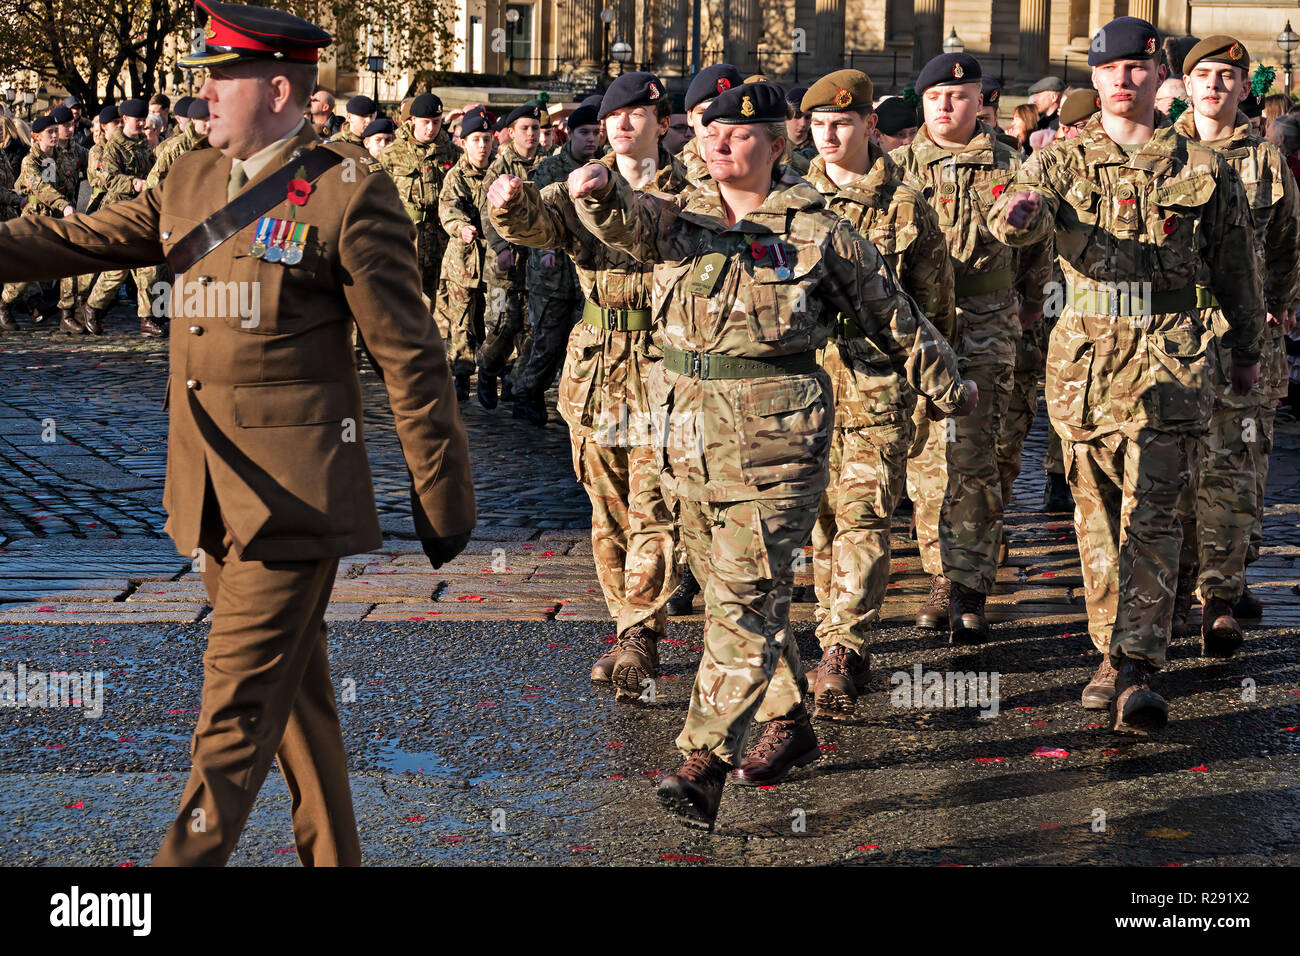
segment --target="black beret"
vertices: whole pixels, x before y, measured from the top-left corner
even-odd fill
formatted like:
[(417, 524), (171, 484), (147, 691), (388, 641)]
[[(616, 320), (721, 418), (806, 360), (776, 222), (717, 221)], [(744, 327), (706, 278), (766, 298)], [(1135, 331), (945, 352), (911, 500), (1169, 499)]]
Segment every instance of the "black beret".
[(598, 111), (595, 107), (583, 105), (574, 110), (567, 118), (568, 128), (572, 130), (585, 125), (594, 125), (599, 122)]
[(598, 109), (603, 98), (601, 94), (592, 94), (583, 99), (580, 104), (582, 106), (593, 106)]
[(194, 100), (194, 97), (186, 95), (179, 98), (175, 103), (172, 111), (175, 116), (184, 116), (188, 117), (188, 111)]
[(620, 75), (609, 86), (604, 93), (598, 113), (598, 119), (602, 120), (610, 113), (618, 109), (629, 107), (655, 104), (666, 96), (666, 90), (661, 81), (651, 72), (632, 72)]
[(431, 119), (440, 116), (443, 111), (443, 105), (439, 97), (431, 93), (425, 93), (416, 97), (410, 104), (409, 115), (413, 118), (422, 118)]
[(362, 139), (379, 134), (396, 134), (396, 126), (392, 120), (386, 117), (381, 117), (373, 120), (366, 126), (362, 134)]
[(1146, 20), (1129, 16), (1123, 16), (1114, 19), (1100, 29), (1092, 38), (1089, 49), (1088, 66), (1098, 66), (1119, 60), (1156, 58), (1160, 47), (1160, 37), (1154, 26)]
[(198, 119), (209, 119), (209, 108), (208, 103), (205, 99), (199, 98), (195, 98), (189, 106), (186, 114), (191, 120)]
[(703, 114), (702, 123), (706, 126), (715, 121), (732, 125), (765, 123), (783, 121), (787, 118), (787, 108), (783, 89), (773, 83), (758, 82), (734, 87), (716, 97)]
[(378, 114), (378, 107), (374, 100), (367, 96), (363, 95), (357, 95), (352, 97), (347, 101), (345, 109), (347, 113), (360, 116), (366, 116)]
[(487, 113), (482, 108), (476, 108), (468, 111), (463, 115), (460, 121), (460, 134), (463, 139), (476, 132), (492, 132), (492, 122)]
[(519, 119), (531, 118), (540, 120), (539, 112), (539, 107), (534, 103), (527, 103), (515, 108), (497, 124), (497, 130), (503, 130), (508, 128)]
[(684, 102), (687, 112), (702, 103), (743, 84), (743, 77), (738, 69), (730, 64), (724, 63), (714, 65), (701, 70), (692, 80), (688, 87)]
[(1001, 86), (997, 79), (990, 75), (983, 75), (981, 78), (981, 89), (983, 96), (983, 102), (985, 106), (996, 106), (1000, 99)]
[(1238, 108), (1249, 118), (1254, 118), (1262, 115), (1262, 101), (1258, 96), (1251, 94), (1240, 103)]
[(80, 108), (84, 106), (78, 97), (74, 95), (69, 95), (63, 99), (63, 105), (70, 108)]
[(955, 85), (982, 81), (982, 72), (978, 61), (968, 53), (944, 53), (931, 59), (921, 70), (914, 85), (917, 94), (921, 94), (930, 87), (942, 85)]
[(1215, 35), (1199, 41), (1184, 57), (1182, 71), (1184, 75), (1189, 74), (1198, 62), (1217, 62), (1239, 67), (1248, 75), (1250, 63), (1249, 53), (1241, 42), (1230, 36), (1224, 35)]
[(332, 43), (330, 35), (316, 25), (286, 12), (266, 7), (216, 2), (212, 0), (195, 0), (194, 21), (196, 27), (202, 29), (202, 44), (198, 51), (181, 56), (177, 63), (184, 68), (196, 68), (247, 60), (271, 60), (307, 63), (317, 63), (319, 49)]
[(35, 118), (30, 125), (30, 129), (33, 134), (38, 134), (57, 125), (54, 119), (49, 115), (44, 114)]
[(118, 107), (119, 114), (123, 117), (131, 117), (141, 119), (148, 117), (148, 105), (145, 100), (137, 98), (132, 98), (123, 101)]
[(797, 112), (804, 112), (801, 107), (803, 96), (807, 93), (809, 88), (805, 86), (797, 86), (786, 91), (786, 99), (788, 104)]
[(68, 107), (60, 105), (50, 111), (50, 118), (57, 124), (62, 124), (74, 121), (74, 116)]
[(801, 112), (815, 112), (842, 111), (860, 108), (871, 108), (873, 97), (873, 83), (866, 74), (856, 69), (843, 69), (828, 74), (817, 81), (802, 95), (799, 107)]
[(109, 105), (102, 108), (98, 115), (98, 118), (101, 125), (120, 120), (119, 108), (115, 105)]
[(916, 108), (900, 97), (889, 97), (879, 103), (876, 108), (877, 122), (877, 129), (885, 135), (894, 136), (902, 130), (910, 128), (917, 128), (921, 125), (918, 117)]

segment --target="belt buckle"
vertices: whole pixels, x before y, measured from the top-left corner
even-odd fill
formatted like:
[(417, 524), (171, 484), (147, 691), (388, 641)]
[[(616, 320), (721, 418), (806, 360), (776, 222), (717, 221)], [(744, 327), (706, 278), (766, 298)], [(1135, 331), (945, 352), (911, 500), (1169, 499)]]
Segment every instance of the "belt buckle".
[(690, 375), (695, 378), (702, 378), (702, 356), (700, 352), (691, 352), (692, 361)]

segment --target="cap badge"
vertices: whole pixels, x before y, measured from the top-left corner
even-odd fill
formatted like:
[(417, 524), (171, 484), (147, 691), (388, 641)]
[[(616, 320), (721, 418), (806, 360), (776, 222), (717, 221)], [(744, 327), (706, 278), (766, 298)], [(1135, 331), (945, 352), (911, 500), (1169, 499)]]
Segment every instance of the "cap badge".
[(731, 84), (730, 80), (724, 77), (720, 77), (716, 83), (716, 88), (718, 93), (722, 93), (725, 92), (731, 88)]
[(952, 65), (952, 73), (953, 77), (959, 79), (964, 76), (964, 72), (960, 63), (954, 62)]
[(848, 90), (842, 88), (838, 90), (833, 99), (834, 105), (841, 107), (848, 107), (852, 101), (852, 96)]
[(1154, 54), (1156, 49), (1156, 38), (1152, 36), (1147, 39), (1145, 49), (1145, 53), (1149, 55)]
[(214, 38), (216, 36), (216, 32), (210, 20), (204, 24), (203, 31), (205, 38), (210, 39)]
[(740, 109), (741, 114), (747, 117), (752, 116), (755, 111), (751, 98), (747, 95), (742, 97)]
[(657, 100), (660, 95), (660, 91), (658, 85), (652, 81), (648, 87), (648, 97), (652, 100)]
[(1234, 60), (1242, 59), (1244, 55), (1244, 51), (1240, 42), (1234, 42), (1229, 51), (1229, 57)]

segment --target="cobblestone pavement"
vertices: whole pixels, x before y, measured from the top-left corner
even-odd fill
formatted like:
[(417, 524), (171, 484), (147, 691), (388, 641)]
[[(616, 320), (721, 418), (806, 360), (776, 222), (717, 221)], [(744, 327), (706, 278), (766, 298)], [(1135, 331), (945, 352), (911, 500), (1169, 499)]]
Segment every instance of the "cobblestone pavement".
[[(823, 760), (768, 793), (728, 787), (717, 834), (693, 835), (666, 821), (653, 801), (653, 782), (679, 759), (673, 750), (700, 650), (700, 615), (671, 622), (658, 703), (641, 709), (619, 706), (586, 680), (587, 667), (609, 641), (608, 618), (591, 568), (588, 503), (571, 472), (567, 436), (558, 422), (543, 431), (466, 404), (480, 506), (480, 529), (464, 554), (435, 574), (411, 538), (403, 467), (380, 384), (366, 371), (366, 430), (386, 539), (382, 549), (342, 560), (331, 607), (331, 652), (366, 859), (373, 863), (594, 862), (630, 864), (753, 863), (1295, 863), (1300, 771), (1300, 598), (1290, 591), (1300, 573), (1300, 425), (1282, 420), (1270, 483), (1265, 555), (1250, 573), (1268, 613), (1231, 662), (1202, 661), (1191, 642), (1175, 646), (1162, 685), (1174, 708), (1170, 727), (1158, 740), (1119, 740), (1101, 731), (1102, 715), (1079, 710), (1077, 693), (1096, 665), (1086, 636), (1074, 535), (1067, 516), (1040, 514), (1045, 422), (1034, 428), (1009, 516), (1012, 557), (990, 607), (995, 640), (981, 648), (955, 648), (909, 624), (926, 586), (904, 523), (896, 524), (896, 568), (873, 653), (873, 686), (854, 722), (818, 726)], [(104, 339), (59, 339), (44, 329), (0, 336), (0, 670), (99, 670), (106, 676), (104, 717), (90, 721), (73, 708), (7, 710), (0, 718), (0, 863), (145, 863), (176, 808), (197, 708), (208, 607), (200, 581), (161, 530), (165, 435), (166, 346), (120, 333), (128, 326), (119, 308)], [(974, 710), (891, 707), (889, 678), (916, 668), (1000, 673), (1000, 718), (982, 721)], [(272, 775), (232, 863), (293, 864), (283, 783)], [(816, 658), (811, 603), (793, 605), (794, 633), (806, 658)]]

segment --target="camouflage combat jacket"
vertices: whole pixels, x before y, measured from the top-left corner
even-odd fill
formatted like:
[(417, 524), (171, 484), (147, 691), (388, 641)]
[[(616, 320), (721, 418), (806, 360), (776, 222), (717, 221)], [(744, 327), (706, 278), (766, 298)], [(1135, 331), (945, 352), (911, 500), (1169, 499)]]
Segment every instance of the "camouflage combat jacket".
[[(474, 288), (482, 284), (485, 248), (480, 206), (481, 194), (486, 187), (486, 170), (481, 170), (471, 164), (463, 154), (445, 177), (439, 194), (438, 219), (448, 237), (442, 261), (441, 277), (454, 285), (467, 288)], [(473, 226), (479, 233), (471, 243), (465, 243), (459, 234), (464, 225)]]
[(812, 162), (819, 156), (819, 151), (810, 137), (807, 142), (801, 146), (795, 146), (791, 143), (791, 152), (790, 159), (787, 165), (802, 177), (806, 176)]
[[(490, 256), (494, 257), (509, 247), (510, 243), (497, 234), (492, 224), (486, 196), (487, 187), (499, 177), (505, 175), (511, 175), (530, 182), (533, 172), (545, 157), (539, 149), (532, 160), (524, 160), (515, 149), (512, 143), (507, 142), (500, 149), (495, 159), (488, 169), (486, 177), (486, 184), (480, 199), (486, 245)], [(494, 270), (494, 265), (489, 264), (489, 271)]]
[[(1090, 119), (1079, 136), (1037, 153), (1028, 160), (990, 212), (990, 229), (1001, 239), (1021, 246), (1054, 235), (1066, 285), (1061, 315), (1051, 335), (1047, 360), (1047, 404), (1054, 426), (1063, 437), (1078, 441), (1116, 432), (1135, 437), (1143, 429), (1196, 433), (1206, 428), (1212, 403), (1212, 331), (1207, 329), (1195, 305), (1195, 285), (1205, 275), (1230, 325), (1222, 340), (1236, 362), (1249, 365), (1259, 358), (1264, 309), (1247, 196), (1239, 178), (1216, 152), (1181, 135), (1171, 126), (1161, 127), (1130, 156), (1106, 134), (1098, 115)], [(1011, 201), (1020, 191), (1039, 195), (1043, 204), (1027, 226), (1014, 229), (1004, 220)]]
[(66, 153), (61, 157), (57, 147), (52, 157), (42, 153), (34, 143), (22, 163), (17, 184), (17, 191), (29, 198), (23, 211), (25, 215), (61, 217), (66, 206), (76, 204), (78, 183), (76, 176), (76, 165)]
[[(532, 248), (529, 253), (529, 260), (527, 285), (529, 294), (555, 298), (572, 299), (582, 295), (572, 263), (562, 251), (542, 248)], [(574, 158), (567, 142), (554, 154), (548, 156), (539, 163), (533, 173), (532, 180), (539, 190), (553, 183), (566, 181), (569, 174), (583, 164)], [(541, 257), (548, 252), (556, 254), (556, 264), (548, 270), (541, 265)]]
[(363, 140), (358, 136), (352, 133), (350, 126), (345, 121), (344, 125), (335, 133), (326, 140), (328, 142), (344, 142), (351, 143), (360, 147), (364, 148)]
[(20, 215), (22, 203), (21, 197), (15, 189), (16, 181), (7, 159), (0, 154), (0, 222)]
[(87, 180), (91, 187), (93, 195), (98, 195), (104, 191), (102, 170), (100, 161), (105, 144), (101, 142), (94, 144), (88, 149), (87, 172)]
[(433, 150), (436, 161), (445, 173), (449, 172), (460, 158), (464, 151), (454, 143), (444, 125), (439, 131), (432, 143)]
[(56, 152), (59, 156), (59, 161), (68, 163), (73, 166), (75, 170), (74, 175), (79, 187), (81, 181), (87, 178), (89, 165), (89, 151), (73, 139), (66, 142), (60, 142), (56, 147)]
[[(1050, 279), (1051, 237), (1018, 250), (998, 240), (987, 228), (988, 212), (1023, 162), (1018, 152), (995, 139), (993, 129), (979, 122), (967, 147), (955, 154), (933, 142), (923, 125), (912, 142), (889, 154), (903, 169), (905, 183), (922, 194), (935, 210), (951, 256), (958, 312), (953, 342), (964, 356), (978, 352), (994, 353), (1011, 364), (1021, 328), (1016, 311), (1020, 303), (1029, 311), (1041, 311)], [(983, 282), (1000, 287), (991, 291), (975, 291)]]
[[(663, 348), (767, 360), (809, 354), (824, 346), (836, 315), (843, 313), (904, 373), (909, 383), (949, 412), (966, 400), (954, 355), (911, 299), (901, 292), (877, 250), (828, 207), (816, 189), (786, 169), (762, 204), (734, 226), (727, 225), (718, 184), (712, 182), (674, 197), (635, 192), (619, 177), (575, 203), (581, 220), (603, 241), (647, 262), (656, 262), (652, 308)], [(829, 378), (823, 369), (737, 379), (707, 379), (670, 371), (666, 361), (652, 367), (649, 390), (659, 429), (656, 439), (664, 481), (677, 497), (723, 502), (819, 494), (825, 489), (833, 415)]]
[(410, 124), (403, 124), (399, 129), (393, 142), (380, 153), (380, 163), (394, 180), (404, 207), (414, 222), (418, 224), (433, 218), (436, 214), (440, 191), (447, 171), (437, 155), (434, 143), (424, 144), (415, 139)]
[(689, 183), (693, 186), (699, 186), (711, 180), (706, 160), (702, 151), (703, 146), (701, 137), (697, 135), (684, 145), (678, 154), (677, 159), (684, 165)]
[[(1219, 153), (1241, 178), (1249, 204), (1256, 240), (1255, 248), (1267, 312), (1277, 317), (1291, 314), (1300, 303), (1300, 192), (1283, 156), (1275, 146), (1252, 132), (1248, 118), (1239, 112), (1236, 127), (1228, 140), (1205, 144)], [(1232, 358), (1222, 348), (1222, 336), (1229, 326), (1220, 309), (1213, 309), (1212, 321), (1220, 349), (1218, 359), (1220, 393), (1233, 405), (1245, 405), (1284, 398), (1288, 391), (1288, 370), (1282, 324), (1266, 324), (1261, 345), (1260, 381), (1248, 396), (1238, 397), (1226, 391), (1226, 374)], [(1190, 139), (1199, 140), (1192, 110), (1188, 109), (1173, 126), (1177, 131)]]
[(134, 179), (146, 179), (153, 165), (153, 154), (147, 138), (142, 134), (131, 140), (119, 129), (104, 147), (98, 161), (101, 185), (105, 193), (104, 205), (135, 197), (137, 193), (133, 184)]
[[(814, 158), (805, 177), (822, 195), (829, 208), (846, 219), (853, 228), (872, 242), (890, 267), (902, 288), (946, 339), (955, 324), (952, 267), (944, 235), (940, 229), (936, 213), (915, 190), (903, 183), (901, 169), (875, 141), (869, 142), (870, 167), (864, 176), (838, 187), (828, 176), (824, 158)], [(823, 360), (834, 387), (837, 429), (901, 424), (910, 419), (916, 396), (882, 353), (869, 341), (844, 330), (834, 330)]]
[[(652, 418), (654, 411), (647, 388), (651, 369), (662, 357), (654, 330), (629, 332), (611, 331), (580, 321), (569, 335), (564, 373), (560, 381), (557, 408), (575, 436), (590, 438), (605, 446), (649, 445), (653, 439)], [(536, 247), (557, 249), (574, 262), (582, 294), (595, 305), (611, 309), (652, 309), (654, 266), (601, 241), (579, 216), (563, 180), (540, 190), (534, 185), (525, 187), (508, 210), (492, 210), (499, 230), (513, 241)], [(640, 193), (668, 197), (688, 188), (684, 166), (660, 147), (656, 178)], [(598, 160), (631, 196), (638, 194), (618, 172), (614, 153)]]
[(198, 136), (193, 123), (174, 136), (161, 143), (156, 151), (153, 165), (146, 179), (146, 189), (151, 189), (159, 185), (165, 178), (172, 164), (183, 154), (194, 149), (204, 148), (208, 145), (207, 136)]

